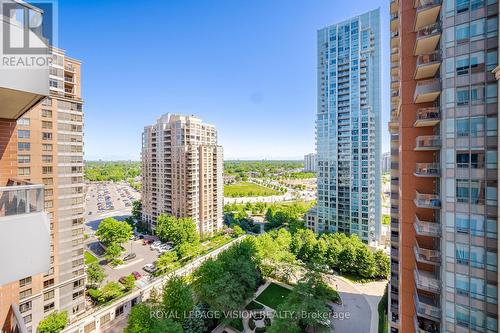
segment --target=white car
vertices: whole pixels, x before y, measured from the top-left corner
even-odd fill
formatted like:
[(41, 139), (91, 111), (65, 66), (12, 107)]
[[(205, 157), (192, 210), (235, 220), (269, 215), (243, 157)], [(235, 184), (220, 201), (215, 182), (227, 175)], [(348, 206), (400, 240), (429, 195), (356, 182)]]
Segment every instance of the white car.
[(152, 243), (150, 247), (152, 251), (153, 250), (157, 249), (161, 246), (161, 242), (160, 241), (156, 241)]
[(159, 246), (157, 250), (161, 253), (167, 252), (167, 251), (171, 250), (171, 246), (167, 244), (163, 244)]
[(156, 271), (156, 268), (154, 264), (147, 264), (143, 266), (143, 270), (147, 272), (152, 273)]

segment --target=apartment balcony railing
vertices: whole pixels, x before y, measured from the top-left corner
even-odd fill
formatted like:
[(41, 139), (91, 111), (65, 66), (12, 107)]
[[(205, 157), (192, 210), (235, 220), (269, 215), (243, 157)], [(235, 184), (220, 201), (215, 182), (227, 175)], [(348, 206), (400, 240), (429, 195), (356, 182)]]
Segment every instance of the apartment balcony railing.
[(417, 176), (424, 177), (439, 177), (440, 175), (440, 165), (437, 163), (416, 163), (415, 173), (413, 173)]
[[(6, 256), (0, 256), (0, 267), (9, 268), (2, 271), (0, 275), (0, 285), (18, 280), (24, 277), (38, 274), (50, 270), (50, 231), (48, 215), (44, 211), (44, 190), (43, 185), (29, 183), (21, 180), (11, 179), (6, 186), (0, 188), (0, 251), (10, 254)], [(18, 244), (21, 238), (24, 245)]]
[(422, 317), (418, 318), (417, 319), (417, 316), (414, 317), (415, 333), (439, 333), (439, 325), (435, 323), (435, 322)]
[(429, 54), (435, 52), (437, 46), (441, 37), (442, 30), (439, 22), (430, 25), (424, 26), (417, 30), (417, 36), (414, 53), (416, 55)]
[(71, 64), (66, 64), (64, 67), (65, 70), (71, 72), (75, 72), (75, 67)]
[(416, 15), (415, 22), (415, 30), (421, 29), (423, 27), (436, 23), (441, 9), (441, 0), (415, 0)]
[(434, 293), (439, 293), (441, 289), (441, 282), (436, 274), (416, 268), (414, 270), (414, 274), (415, 282), (417, 289), (423, 290)]
[(441, 64), (441, 58), (440, 53), (437, 51), (430, 54), (423, 54), (418, 56), (416, 66), (414, 78), (417, 80), (425, 79), (429, 78), (433, 78), (436, 74)]
[(441, 262), (441, 253), (439, 250), (422, 248), (416, 243), (414, 247), (414, 249), (415, 257), (418, 262), (435, 265), (439, 265)]
[(433, 136), (418, 136), (416, 139), (416, 145), (415, 150), (439, 150), (441, 146), (441, 142), (440, 137), (436, 135), (431, 135)]
[(436, 126), (440, 121), (440, 112), (438, 107), (429, 107), (427, 108), (421, 108), (417, 110), (417, 114), (415, 123), (414, 124), (415, 127)]
[(441, 310), (437, 298), (433, 298), (418, 294), (418, 292), (415, 292), (414, 297), (416, 311), (418, 316), (422, 316), (428, 318), (439, 321), (441, 317)]
[(424, 103), (435, 102), (439, 96), (441, 92), (441, 83), (439, 79), (430, 79), (426, 80), (418, 81), (415, 89), (414, 96), (414, 103)]
[(417, 190), (416, 195), (414, 202), (415, 204), (418, 208), (424, 208), (439, 209), (441, 206), (441, 202), (438, 195), (434, 194), (427, 194), (419, 193)]
[(399, 21), (399, 16), (397, 12), (390, 15), (390, 27), (391, 31), (396, 31), (398, 29)]
[(415, 230), (417, 234), (422, 236), (439, 237), (441, 236), (441, 224), (437, 222), (425, 221), (419, 219), (418, 216), (415, 216), (414, 225)]
[(64, 81), (67, 83), (75, 83), (75, 81), (74, 77), (64, 77)]

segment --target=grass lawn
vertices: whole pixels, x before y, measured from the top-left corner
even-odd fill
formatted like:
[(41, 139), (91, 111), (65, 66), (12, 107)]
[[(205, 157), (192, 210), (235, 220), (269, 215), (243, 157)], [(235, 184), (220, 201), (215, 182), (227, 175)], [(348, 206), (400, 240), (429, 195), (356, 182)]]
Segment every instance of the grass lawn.
[(264, 309), (264, 306), (261, 304), (254, 301), (252, 301), (244, 308), (247, 310), (260, 310)]
[(255, 300), (275, 310), (276, 310), (281, 303), (283, 303), (286, 298), (291, 292), (291, 290), (281, 286), (274, 283), (271, 283)]
[(229, 197), (248, 197), (263, 196), (267, 196), (280, 195), (281, 193), (275, 190), (256, 184), (248, 182), (240, 182), (224, 186), (224, 196)]
[(95, 262), (98, 262), (98, 260), (93, 254), (88, 251), (85, 251), (84, 254), (84, 260), (86, 265), (88, 265)]
[(244, 328), (243, 323), (241, 318), (235, 318), (229, 323), (229, 327), (230, 326), (235, 329), (239, 331), (239, 332), (243, 332)]

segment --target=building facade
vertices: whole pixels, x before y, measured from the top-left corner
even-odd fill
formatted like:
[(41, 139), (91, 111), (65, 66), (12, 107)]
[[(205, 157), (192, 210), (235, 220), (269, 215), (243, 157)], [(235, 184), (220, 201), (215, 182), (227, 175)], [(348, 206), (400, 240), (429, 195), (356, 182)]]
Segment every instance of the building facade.
[(390, 152), (387, 152), (382, 154), (381, 165), (381, 171), (382, 173), (386, 173), (390, 172), (391, 155)]
[(318, 31), (317, 46), (318, 106), (316, 122), (317, 182), (318, 189), (316, 231), (343, 232), (347, 234), (356, 234), (366, 243), (370, 243), (378, 239), (380, 232), (380, 196), (375, 194), (380, 192), (380, 14), (379, 10), (375, 10)]
[(393, 0), (390, 5), (391, 17), (391, 121), (389, 125), (391, 133), (391, 270), (389, 306), (391, 332), (498, 332), (498, 155), (498, 85), (493, 72), (498, 63), (498, 1), (450, 1), (430, 0), (404, 1)]
[[(83, 114), (80, 87), (80, 62), (65, 55), (64, 50), (52, 49), (53, 62), (46, 79), (50, 89), (49, 96), (36, 106), (31, 108), (11, 124), (12, 149), (9, 155), (16, 163), (11, 164), (8, 172), (11, 183), (33, 184), (41, 184), (43, 191), (40, 207), (47, 214), (50, 233), (50, 267), (42, 274), (25, 276), (13, 282), (0, 286), (0, 321), (5, 332), (9, 332), (11, 325), (8, 321), (11, 304), (19, 304), (18, 309), (29, 332), (35, 332), (38, 324), (42, 319), (55, 310), (68, 312), (69, 318), (73, 318), (85, 309), (85, 278), (83, 252), (84, 192), (83, 167)], [(18, 242), (24, 242), (25, 236), (16, 236)]]
[(317, 168), (317, 157), (315, 153), (312, 153), (304, 155), (304, 172), (316, 172)]
[(213, 234), (222, 228), (223, 222), (223, 149), (218, 143), (216, 127), (205, 124), (198, 117), (167, 114), (158, 119), (156, 124), (145, 127), (142, 139), (142, 199), (143, 204), (142, 213), (142, 220), (149, 229), (154, 230), (156, 225), (156, 218), (161, 214), (166, 214), (178, 217), (191, 217), (195, 222), (198, 230), (201, 235)]

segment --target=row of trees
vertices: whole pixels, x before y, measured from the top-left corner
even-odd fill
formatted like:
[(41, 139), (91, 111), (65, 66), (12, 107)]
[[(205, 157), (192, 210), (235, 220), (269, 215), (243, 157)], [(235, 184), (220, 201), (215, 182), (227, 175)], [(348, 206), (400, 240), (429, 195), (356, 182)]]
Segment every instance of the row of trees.
[(225, 174), (230, 175), (238, 175), (245, 178), (248, 173), (254, 173), (255, 176), (260, 177), (266, 177), (272, 175), (297, 169), (303, 168), (303, 161), (224, 161), (224, 170)]
[(106, 161), (87, 161), (85, 164), (85, 178), (90, 181), (122, 181), (139, 176), (141, 171), (140, 168), (140, 162), (128, 161), (104, 162)]

